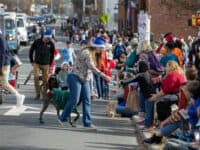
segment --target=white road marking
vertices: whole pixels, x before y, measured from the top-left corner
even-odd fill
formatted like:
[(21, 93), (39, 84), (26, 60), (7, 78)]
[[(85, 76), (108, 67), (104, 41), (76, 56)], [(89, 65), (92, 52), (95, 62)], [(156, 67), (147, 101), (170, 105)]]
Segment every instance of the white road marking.
[[(36, 110), (36, 111), (41, 109), (39, 108), (33, 107), (22, 105), (24, 106), (19, 107), (13, 106), (6, 106), (4, 107), (10, 108), (12, 108), (3, 114), (5, 116), (19, 116), (25, 112), (26, 112), (27, 109), (35, 110)], [(1, 106), (0, 108), (2, 108)]]
[[(41, 109), (41, 108), (26, 106), (24, 105), (20, 107), (12, 106), (1, 106), (0, 108), (6, 109), (10, 109), (2, 115), (6, 116), (20, 116), (22, 114), (39, 114)], [(45, 114), (52, 115), (56, 115), (56, 112), (51, 112), (47, 111), (43, 113)], [(76, 117), (76, 115), (77, 114), (73, 113), (72, 112), (71, 117)], [(79, 115), (82, 116), (82, 114)], [(31, 110), (28, 110), (29, 109)]]
[(3, 114), (6, 116), (20, 116), (22, 112), (23, 113), (27, 108), (23, 106), (21, 107), (19, 107), (13, 106), (10, 110)]

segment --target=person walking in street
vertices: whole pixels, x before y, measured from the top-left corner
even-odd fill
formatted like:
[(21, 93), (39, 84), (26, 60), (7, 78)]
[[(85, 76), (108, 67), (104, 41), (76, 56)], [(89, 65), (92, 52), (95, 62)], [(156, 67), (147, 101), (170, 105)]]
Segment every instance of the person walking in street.
[(23, 105), (25, 99), (25, 95), (20, 94), (15, 88), (10, 85), (8, 81), (10, 70), (10, 65), (11, 55), (9, 54), (9, 50), (7, 42), (3, 34), (2, 33), (1, 29), (0, 31), (0, 83), (2, 86), (4, 88), (10, 92), (10, 93), (15, 95), (16, 97), (17, 105), (18, 107)]
[(30, 49), (29, 56), (30, 61), (33, 66), (34, 77), (34, 81), (36, 94), (35, 100), (38, 100), (40, 97), (40, 93), (41, 93), (40, 89), (39, 80), (40, 70), (42, 74), (43, 85), (44, 83), (44, 89), (43, 93), (44, 95), (47, 89), (47, 83), (48, 79), (49, 67), (52, 63), (54, 59), (54, 51), (55, 47), (53, 42), (51, 41), (52, 35), (52, 33), (50, 29), (48, 31), (47, 29), (42, 37), (42, 38), (35, 40)]
[(71, 41), (67, 41), (66, 43), (67, 47), (62, 49), (62, 53), (64, 58), (63, 62), (67, 62), (72, 66), (76, 57), (74, 50), (72, 46), (72, 42)]
[(92, 122), (91, 117), (91, 94), (90, 81), (92, 74), (92, 72), (100, 76), (109, 82), (111, 79), (110, 77), (105, 75), (104, 73), (97, 69), (96, 65), (97, 63), (96, 54), (101, 52), (105, 47), (105, 41), (102, 37), (97, 37), (93, 42), (90, 47), (83, 48), (82, 50), (77, 51), (77, 58), (71, 73), (69, 74), (68, 75), (68, 79), (67, 79), (71, 97), (69, 101), (66, 105), (58, 121), (62, 126), (65, 125), (69, 125), (68, 119), (70, 115), (71, 112), (77, 103), (78, 103), (79, 99), (82, 100), (83, 108), (83, 123), (84, 127), (88, 127), (95, 128), (95, 127)]

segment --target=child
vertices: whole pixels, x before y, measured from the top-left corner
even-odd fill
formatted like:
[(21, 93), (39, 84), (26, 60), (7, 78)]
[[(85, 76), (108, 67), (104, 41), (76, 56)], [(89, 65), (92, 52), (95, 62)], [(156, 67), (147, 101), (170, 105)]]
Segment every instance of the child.
[(66, 42), (67, 48), (63, 48), (62, 51), (64, 59), (64, 62), (68, 62), (70, 66), (72, 66), (76, 57), (74, 50), (72, 47), (72, 42), (70, 41), (68, 41)]
[(145, 121), (143, 130), (147, 130), (151, 128), (153, 124), (154, 114), (154, 102), (151, 102), (149, 99), (153, 93), (154, 94), (156, 91), (156, 90), (151, 79), (151, 74), (149, 72), (149, 65), (144, 61), (140, 61), (138, 64), (139, 73), (134, 77), (126, 80), (121, 81), (122, 84), (125, 84), (133, 82), (137, 82), (139, 83), (140, 91), (140, 97), (141, 95), (140, 101), (144, 101), (144, 103)]
[(70, 67), (68, 63), (67, 62), (63, 62), (61, 66), (61, 70), (58, 74), (57, 77), (59, 84), (59, 86), (63, 89), (68, 87), (67, 78), (68, 74), (70, 70)]
[(123, 72), (125, 68), (125, 63), (127, 58), (125, 53), (122, 53), (119, 58), (119, 61), (117, 63), (116, 69), (120, 71), (121, 72)]

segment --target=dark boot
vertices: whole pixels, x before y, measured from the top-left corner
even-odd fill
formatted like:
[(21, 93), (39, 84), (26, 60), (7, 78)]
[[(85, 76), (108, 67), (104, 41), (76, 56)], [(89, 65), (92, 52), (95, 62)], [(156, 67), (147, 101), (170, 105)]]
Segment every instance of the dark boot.
[(157, 136), (155, 133), (152, 137), (145, 139), (144, 140), (145, 143), (151, 144), (155, 143), (156, 144), (160, 144), (162, 140), (162, 136)]

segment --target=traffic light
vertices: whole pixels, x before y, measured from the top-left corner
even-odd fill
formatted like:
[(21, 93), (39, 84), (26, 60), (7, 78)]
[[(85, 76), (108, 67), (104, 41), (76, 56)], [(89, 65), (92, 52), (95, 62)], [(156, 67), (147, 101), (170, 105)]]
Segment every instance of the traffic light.
[(200, 26), (200, 17), (197, 17), (196, 20), (196, 26)]
[(200, 14), (195, 14), (197, 15), (192, 15), (191, 23), (189, 18), (188, 22), (189, 27), (191, 25), (195, 27), (200, 27)]

